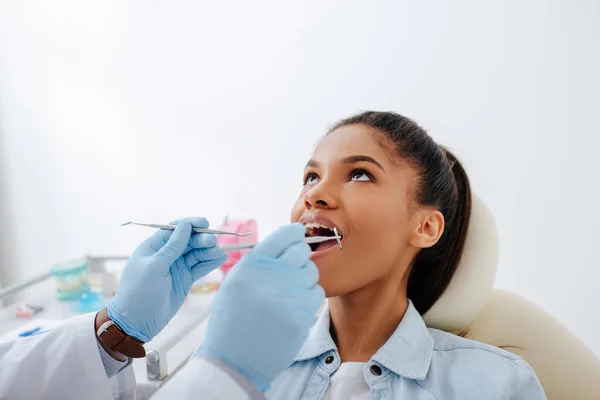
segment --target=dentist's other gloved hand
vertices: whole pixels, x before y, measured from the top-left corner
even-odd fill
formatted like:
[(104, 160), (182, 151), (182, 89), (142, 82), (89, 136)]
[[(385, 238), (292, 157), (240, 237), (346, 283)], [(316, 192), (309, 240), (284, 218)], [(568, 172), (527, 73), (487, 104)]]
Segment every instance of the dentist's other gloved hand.
[(310, 258), (312, 249), (304, 242), (305, 227), (299, 223), (282, 227), (264, 240), (242, 259), (229, 273), (214, 300), (204, 342), (196, 354), (217, 358), (239, 371), (263, 393), (278, 375), (291, 364), (316, 319), (316, 313), (325, 300), (323, 289), (318, 285), (318, 270)]
[(136, 338), (143, 342), (148, 342), (162, 330), (181, 307), (194, 281), (200, 278), (224, 263), (227, 256), (216, 244), (215, 235), (193, 233), (192, 227), (207, 228), (209, 224), (205, 218), (190, 218), (174, 222), (177, 226), (174, 231), (160, 230), (141, 244), (129, 259), (123, 271), (119, 287), (114, 298), (107, 305), (108, 317), (123, 329), (127, 334)]

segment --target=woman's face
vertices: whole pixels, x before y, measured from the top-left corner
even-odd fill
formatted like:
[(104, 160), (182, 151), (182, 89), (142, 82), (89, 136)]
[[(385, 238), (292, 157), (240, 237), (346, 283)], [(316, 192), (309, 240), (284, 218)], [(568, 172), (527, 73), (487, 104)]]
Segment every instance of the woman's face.
[(329, 298), (349, 293), (383, 278), (387, 279), (392, 275), (403, 278), (410, 262), (418, 250), (409, 243), (418, 223), (412, 198), (417, 181), (415, 170), (396, 156), (392, 142), (375, 129), (364, 125), (350, 125), (334, 130), (319, 143), (305, 169), (303, 189), (292, 210), (291, 221), (305, 223), (308, 235), (333, 235), (332, 231), (323, 227), (336, 228), (343, 237), (342, 241), (343, 249), (339, 249), (335, 241), (329, 241), (313, 248), (312, 259), (318, 267), (320, 274), (319, 282)]

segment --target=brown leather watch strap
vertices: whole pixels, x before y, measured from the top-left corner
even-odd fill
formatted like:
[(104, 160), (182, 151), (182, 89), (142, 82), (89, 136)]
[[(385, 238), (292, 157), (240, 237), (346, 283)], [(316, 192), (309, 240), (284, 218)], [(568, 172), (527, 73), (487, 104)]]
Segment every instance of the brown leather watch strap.
[(110, 349), (131, 358), (141, 358), (145, 357), (146, 353), (143, 343), (128, 335), (123, 331), (111, 320), (109, 320), (101, 325), (97, 332), (97, 335), (104, 344)]

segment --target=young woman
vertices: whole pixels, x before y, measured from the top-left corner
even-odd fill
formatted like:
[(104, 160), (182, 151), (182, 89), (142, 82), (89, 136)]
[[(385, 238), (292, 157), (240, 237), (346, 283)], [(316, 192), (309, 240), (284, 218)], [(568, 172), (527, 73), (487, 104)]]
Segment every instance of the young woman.
[(274, 381), (266, 396), (271, 399), (326, 399), (330, 400), (395, 399), (521, 399), (534, 400), (547, 398), (534, 372), (519, 356), (497, 348), (426, 327), (421, 317), (443, 293), (456, 269), (463, 249), (470, 217), (471, 197), (469, 182), (463, 167), (452, 154), (434, 142), (432, 138), (412, 120), (394, 113), (366, 112), (341, 121), (322, 139), (305, 169), (303, 189), (293, 209), (291, 221), (305, 223), (308, 235), (332, 235), (334, 227), (342, 237), (342, 251), (333, 240), (313, 246), (312, 258), (320, 272), (319, 284), (324, 288), (329, 301), (292, 365)]

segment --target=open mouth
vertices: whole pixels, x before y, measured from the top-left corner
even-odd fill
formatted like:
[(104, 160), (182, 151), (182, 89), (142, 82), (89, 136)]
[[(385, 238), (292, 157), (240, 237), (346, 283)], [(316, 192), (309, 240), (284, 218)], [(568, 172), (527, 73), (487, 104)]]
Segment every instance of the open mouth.
[[(308, 237), (319, 236), (332, 237), (336, 236), (336, 232), (335, 232), (333, 227), (329, 227), (320, 223), (310, 222), (305, 223), (306, 229), (307, 227), (305, 236)], [(329, 240), (319, 243), (309, 244), (313, 252), (326, 250), (330, 248), (338, 246), (337, 240)], [(343, 240), (343, 235), (336, 227), (337, 233), (340, 237), (340, 240)]]

